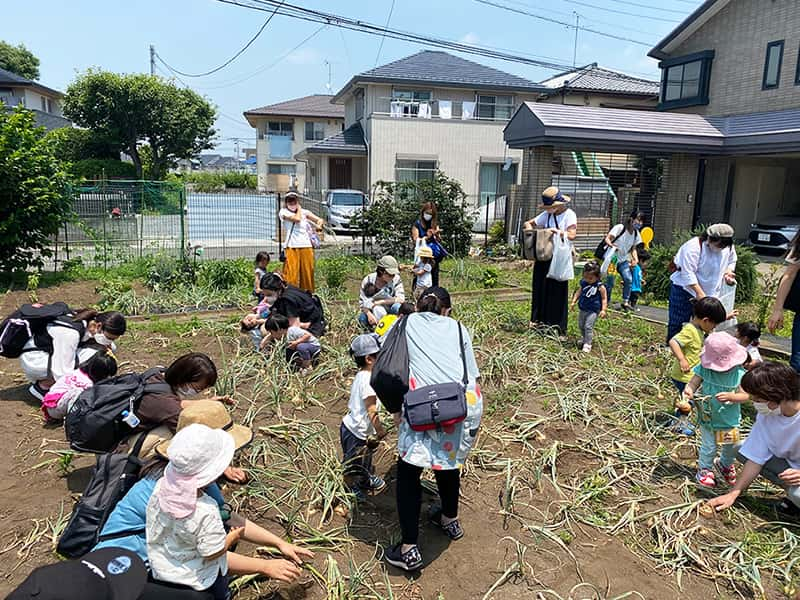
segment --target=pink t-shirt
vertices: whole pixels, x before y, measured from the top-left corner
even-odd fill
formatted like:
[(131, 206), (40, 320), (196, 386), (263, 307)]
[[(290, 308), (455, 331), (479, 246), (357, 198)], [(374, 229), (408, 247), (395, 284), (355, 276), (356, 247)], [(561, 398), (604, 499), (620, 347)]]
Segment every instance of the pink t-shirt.
[(58, 379), (45, 396), (42, 402), (42, 409), (46, 417), (53, 419), (63, 419), (68, 411), (69, 406), (78, 396), (84, 390), (93, 386), (93, 381), (82, 370), (78, 369), (64, 375)]

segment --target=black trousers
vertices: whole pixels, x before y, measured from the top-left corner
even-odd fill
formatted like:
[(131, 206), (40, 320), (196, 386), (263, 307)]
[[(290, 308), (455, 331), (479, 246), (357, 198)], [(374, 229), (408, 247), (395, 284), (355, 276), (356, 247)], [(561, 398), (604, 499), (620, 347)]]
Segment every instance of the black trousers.
[(340, 439), (343, 451), (343, 462), (345, 469), (345, 476), (351, 486), (360, 488), (367, 491), (370, 487), (370, 477), (373, 472), (372, 460), (373, 452), (366, 447), (366, 441), (358, 438), (342, 423), (340, 426)]
[[(400, 458), (397, 468), (397, 507), (401, 530), (403, 544), (418, 544), (419, 522), (422, 498), (422, 487), (420, 479), (423, 469), (405, 462)], [(456, 518), (458, 514), (458, 507), (460, 483), (460, 473), (458, 469), (451, 470), (433, 470), (442, 506), (442, 514), (449, 518)]]
[(569, 282), (563, 282), (547, 278), (547, 274), (550, 267), (551, 261), (536, 261), (534, 265), (532, 283), (531, 321), (557, 327), (560, 334), (564, 335), (567, 329)]

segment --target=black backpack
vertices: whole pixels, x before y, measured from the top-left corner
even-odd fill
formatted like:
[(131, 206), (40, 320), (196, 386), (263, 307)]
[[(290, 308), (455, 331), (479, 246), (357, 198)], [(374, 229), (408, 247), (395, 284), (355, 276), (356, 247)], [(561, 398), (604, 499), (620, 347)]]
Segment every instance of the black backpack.
[(377, 397), (390, 413), (400, 412), (404, 398), (409, 389), (409, 358), (406, 334), (406, 323), (407, 317), (401, 317), (387, 334), (373, 366), (370, 383)]
[[(80, 322), (72, 321), (73, 312), (64, 301), (42, 305), (24, 304), (5, 319), (0, 326), (0, 356), (8, 358), (17, 358), (26, 351), (39, 350), (52, 353), (52, 339), (47, 332), (47, 325), (54, 324), (70, 328), (76, 330), (82, 339), (85, 332), (85, 326)], [(24, 348), (31, 338), (34, 342), (34, 347)]]
[[(609, 247), (605, 241), (605, 235), (603, 238), (598, 244), (594, 252), (594, 257), (600, 261), (605, 261), (605, 254)], [(613, 238), (612, 239), (612, 243), (614, 243), (624, 234), (626, 230), (624, 224), (623, 227), (622, 232)]]
[(138, 480), (143, 461), (138, 456), (146, 436), (143, 432), (137, 441), (130, 455), (123, 453), (118, 454), (108, 453), (99, 455), (90, 480), (80, 499), (73, 508), (72, 515), (57, 544), (57, 552), (68, 558), (77, 558), (89, 552), (98, 542), (145, 533), (144, 528), (127, 530), (105, 536), (99, 536), (111, 513), (117, 504)]
[(163, 372), (162, 368), (157, 367), (140, 374), (126, 374), (106, 379), (83, 391), (75, 401), (65, 418), (65, 427), (67, 438), (73, 451), (103, 453), (113, 450), (119, 442), (131, 435), (132, 427), (123, 421), (125, 411), (134, 415), (146, 393), (167, 394), (173, 391), (167, 383), (145, 383), (148, 379)]

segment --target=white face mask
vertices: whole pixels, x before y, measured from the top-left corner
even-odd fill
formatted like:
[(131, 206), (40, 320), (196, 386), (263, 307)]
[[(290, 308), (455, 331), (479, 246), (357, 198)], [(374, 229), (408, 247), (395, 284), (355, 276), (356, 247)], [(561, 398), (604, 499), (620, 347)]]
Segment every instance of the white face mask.
[(272, 306), (278, 298), (277, 295), (269, 294), (264, 295), (264, 300), (268, 305)]
[(187, 385), (182, 387), (178, 389), (177, 393), (181, 396), (189, 398), (193, 397), (198, 395), (198, 391), (192, 387)]
[(108, 338), (103, 332), (99, 332), (94, 335), (94, 339), (97, 343), (107, 347), (112, 347), (113, 341)]
[(758, 414), (765, 415), (774, 416), (778, 416), (782, 415), (780, 407), (773, 409), (769, 409), (768, 403), (764, 402), (754, 402), (753, 404), (755, 409)]
[(434, 216), (430, 213), (424, 213), (424, 219), (427, 221), (431, 221), (433, 217)]

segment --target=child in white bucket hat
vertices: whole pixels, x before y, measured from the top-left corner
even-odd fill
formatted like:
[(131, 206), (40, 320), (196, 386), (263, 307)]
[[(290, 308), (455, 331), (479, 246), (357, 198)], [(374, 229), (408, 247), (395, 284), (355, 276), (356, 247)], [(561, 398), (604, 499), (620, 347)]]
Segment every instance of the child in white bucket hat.
[(171, 441), (167, 451), (169, 462), (162, 478), (158, 481), (147, 507), (146, 530), (148, 555), (153, 575), (156, 580), (188, 586), (196, 590), (210, 592), (216, 600), (225, 600), (229, 598), (226, 551), (242, 536), (243, 528), (237, 528), (226, 534), (217, 503), (203, 491), (204, 487), (218, 479), (231, 462), (236, 445), (232, 436), (224, 430), (210, 428), (201, 424), (192, 424), (178, 431)]

